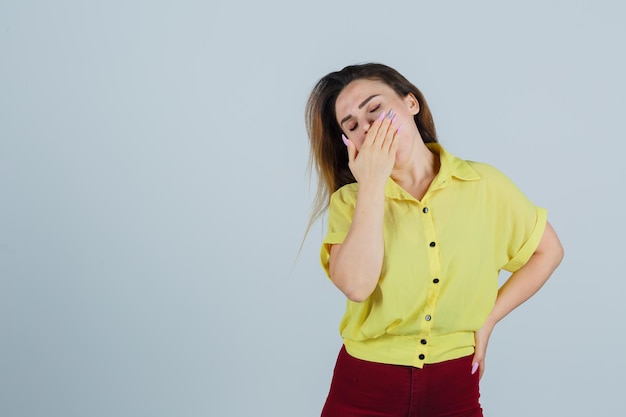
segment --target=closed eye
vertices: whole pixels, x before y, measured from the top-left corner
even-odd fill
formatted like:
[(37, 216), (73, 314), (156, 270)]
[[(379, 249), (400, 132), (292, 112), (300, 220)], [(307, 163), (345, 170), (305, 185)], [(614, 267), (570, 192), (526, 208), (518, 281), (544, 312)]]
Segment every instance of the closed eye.
[(369, 113), (373, 113), (375, 112), (380, 108), (380, 104), (377, 105), (369, 111), (371, 112)]
[[(378, 111), (381, 107), (381, 104), (379, 103), (369, 110), (369, 113), (374, 113)], [(358, 123), (355, 123), (355, 124), (348, 126), (348, 131), (354, 131), (358, 127)]]

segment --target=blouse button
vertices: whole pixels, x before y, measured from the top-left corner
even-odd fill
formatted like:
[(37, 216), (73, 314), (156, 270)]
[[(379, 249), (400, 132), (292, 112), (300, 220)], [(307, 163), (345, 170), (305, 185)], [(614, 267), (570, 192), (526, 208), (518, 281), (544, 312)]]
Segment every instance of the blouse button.
[(430, 316), (432, 315), (426, 315), (425, 318), (426, 321), (430, 321), (432, 317)]
[(427, 344), (427, 340), (425, 339), (421, 339), (420, 343), (423, 345), (426, 345)]
[(436, 243), (434, 242), (430, 242), (430, 247), (435, 247), (436, 245)]
[(426, 207), (424, 207), (422, 211), (424, 212), (422, 213), (428, 213), (429, 209)]
[(433, 283), (435, 283), (435, 284), (439, 283), (439, 279), (438, 278), (434, 278), (436, 279), (433, 279)]
[(420, 354), (419, 357), (420, 360), (424, 360), (425, 359), (425, 355), (424, 354)]

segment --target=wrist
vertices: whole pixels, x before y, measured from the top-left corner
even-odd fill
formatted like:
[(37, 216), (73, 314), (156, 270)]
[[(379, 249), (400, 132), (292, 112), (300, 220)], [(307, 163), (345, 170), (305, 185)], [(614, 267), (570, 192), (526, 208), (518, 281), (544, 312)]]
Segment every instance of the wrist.
[(381, 180), (374, 180), (359, 182), (359, 188), (358, 190), (359, 194), (370, 194), (375, 195), (384, 194), (385, 189), (386, 187), (387, 179)]

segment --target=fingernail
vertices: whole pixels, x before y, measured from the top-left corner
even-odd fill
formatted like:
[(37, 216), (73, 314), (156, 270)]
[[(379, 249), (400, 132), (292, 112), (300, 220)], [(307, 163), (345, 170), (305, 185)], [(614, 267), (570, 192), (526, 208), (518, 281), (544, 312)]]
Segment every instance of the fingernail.
[(390, 109), (387, 115), (387, 117), (391, 119), (393, 115), (394, 114), (392, 109)]
[(384, 111), (382, 112), (381, 113), (378, 119), (380, 121), (382, 121), (383, 120), (386, 114)]
[(400, 133), (401, 129), (402, 129), (402, 125), (400, 125), (397, 130), (396, 133)]
[(472, 367), (471, 374), (473, 375), (477, 370), (479, 366), (479, 364), (478, 363), (474, 363)]
[(344, 135), (346, 134), (342, 134), (342, 140), (345, 146), (348, 146), (349, 144), (349, 142), (346, 136)]
[(397, 119), (397, 115), (394, 115), (391, 121), (392, 124), (396, 124), (395, 123)]

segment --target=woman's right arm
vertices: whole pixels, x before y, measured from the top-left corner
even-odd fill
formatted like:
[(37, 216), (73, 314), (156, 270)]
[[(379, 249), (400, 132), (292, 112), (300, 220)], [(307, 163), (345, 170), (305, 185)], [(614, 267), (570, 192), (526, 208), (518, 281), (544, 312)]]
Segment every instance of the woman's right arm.
[(329, 272), (332, 282), (352, 301), (361, 302), (368, 298), (376, 287), (382, 269), (384, 252), (383, 223), (384, 217), (385, 187), (395, 162), (397, 143), (395, 139), (398, 129), (390, 118), (376, 120), (370, 128), (358, 153), (354, 143), (347, 141), (349, 166), (359, 185), (351, 226), (343, 243), (333, 245), (330, 250)]
[(332, 245), (330, 249), (329, 271), (332, 282), (352, 301), (361, 302), (368, 298), (375, 288), (378, 282), (382, 268), (384, 251), (383, 226), (384, 208), (384, 194), (385, 188), (383, 183), (383, 187), (359, 187), (353, 218), (349, 231), (343, 243)]

